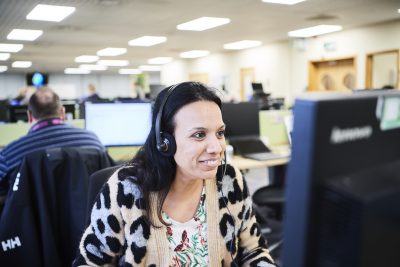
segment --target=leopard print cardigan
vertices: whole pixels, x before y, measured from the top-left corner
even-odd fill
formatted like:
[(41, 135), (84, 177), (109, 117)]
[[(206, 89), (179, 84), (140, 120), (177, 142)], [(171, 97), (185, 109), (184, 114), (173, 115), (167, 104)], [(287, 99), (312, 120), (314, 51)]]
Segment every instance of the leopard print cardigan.
[[(72, 266), (168, 266), (171, 258), (166, 233), (166, 228), (158, 219), (156, 213), (157, 193), (150, 194), (150, 203), (154, 220), (160, 227), (150, 226), (145, 219), (141, 191), (135, 182), (135, 178), (124, 175), (124, 167), (115, 172), (102, 189), (91, 212), (90, 225), (85, 231), (81, 240), (77, 257)], [(253, 213), (252, 204), (245, 182), (239, 170), (227, 164), (225, 175), (221, 178), (206, 180), (206, 201), (208, 232), (209, 266), (261, 266), (266, 267), (275, 266), (270, 256)]]

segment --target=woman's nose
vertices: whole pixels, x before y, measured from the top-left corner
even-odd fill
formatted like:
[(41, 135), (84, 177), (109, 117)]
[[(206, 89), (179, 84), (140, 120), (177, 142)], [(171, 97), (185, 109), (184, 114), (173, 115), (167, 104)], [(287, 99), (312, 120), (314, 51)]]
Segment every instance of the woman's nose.
[(210, 153), (220, 153), (222, 152), (224, 148), (225, 140), (218, 139), (217, 137), (211, 137), (208, 143), (207, 152)]

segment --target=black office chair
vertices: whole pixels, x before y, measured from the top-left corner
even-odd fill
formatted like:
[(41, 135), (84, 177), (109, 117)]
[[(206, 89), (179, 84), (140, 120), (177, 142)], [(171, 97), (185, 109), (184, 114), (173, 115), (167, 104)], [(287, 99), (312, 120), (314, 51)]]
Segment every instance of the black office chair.
[(86, 212), (86, 204), (88, 193), (89, 176), (97, 170), (111, 166), (112, 162), (106, 152), (94, 149), (70, 148), (52, 148), (31, 153), (24, 158), (11, 185), (0, 221), (0, 239), (5, 245), (0, 253), (0, 261), (3, 266), (70, 266), (75, 256), (81, 236), (85, 228)]
[(97, 197), (97, 196), (101, 190), (102, 186), (106, 183), (108, 179), (116, 170), (122, 166), (123, 165), (116, 165), (118, 166), (113, 166), (102, 169), (97, 171), (90, 175), (89, 180), (88, 192), (87, 205), (87, 217), (86, 221), (89, 222), (90, 217), (90, 213)]

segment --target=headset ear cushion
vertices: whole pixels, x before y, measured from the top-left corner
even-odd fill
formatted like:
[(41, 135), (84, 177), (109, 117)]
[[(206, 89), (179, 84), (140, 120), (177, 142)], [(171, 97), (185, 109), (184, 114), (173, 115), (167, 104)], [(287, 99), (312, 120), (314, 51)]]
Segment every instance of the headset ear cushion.
[(176, 151), (176, 144), (175, 139), (171, 134), (167, 133), (162, 133), (161, 137), (163, 143), (167, 144), (167, 148), (165, 151), (163, 150), (160, 151), (161, 154), (165, 156), (169, 157), (174, 155)]

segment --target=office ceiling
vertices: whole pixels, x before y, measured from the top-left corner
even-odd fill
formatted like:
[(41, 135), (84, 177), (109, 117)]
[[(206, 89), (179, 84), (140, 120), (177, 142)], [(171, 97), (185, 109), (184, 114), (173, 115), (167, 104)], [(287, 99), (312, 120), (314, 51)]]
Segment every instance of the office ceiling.
[[(103, 59), (128, 59), (130, 63), (129, 67), (134, 68), (146, 63), (150, 57), (168, 56), (178, 60), (180, 52), (197, 49), (208, 50), (212, 53), (233, 53), (222, 49), (223, 44), (245, 39), (260, 40), (265, 44), (286, 39), (288, 31), (320, 24), (339, 24), (347, 29), (400, 19), (400, 15), (397, 11), (400, 7), (399, 0), (311, 0), (290, 6), (263, 3), (259, 0), (49, 0), (45, 1), (29, 0), (0, 0), (0, 43), (21, 43), (25, 46), (20, 52), (12, 54), (8, 61), (0, 61), (0, 65), (8, 65), (8, 71), (3, 73), (26, 73), (34, 70), (52, 73), (62, 73), (66, 67), (78, 67), (79, 64), (74, 62), (74, 58), (84, 54), (95, 55), (98, 50), (108, 47), (124, 47), (128, 49), (127, 54)], [(38, 3), (71, 6), (75, 6), (77, 11), (59, 23), (52, 22), (25, 20), (26, 16)], [(201, 32), (178, 31), (175, 26), (203, 16), (226, 17), (232, 19), (230, 24)], [(28, 29), (40, 29), (45, 32), (34, 42), (7, 40), (6, 36), (13, 28)], [(168, 38), (167, 42), (151, 47), (136, 47), (128, 46), (128, 41), (144, 35), (162, 35)], [(34, 63), (29, 69), (16, 69), (11, 67), (11, 63), (16, 60), (28, 60)], [(110, 67), (106, 72), (117, 73), (119, 67)]]

